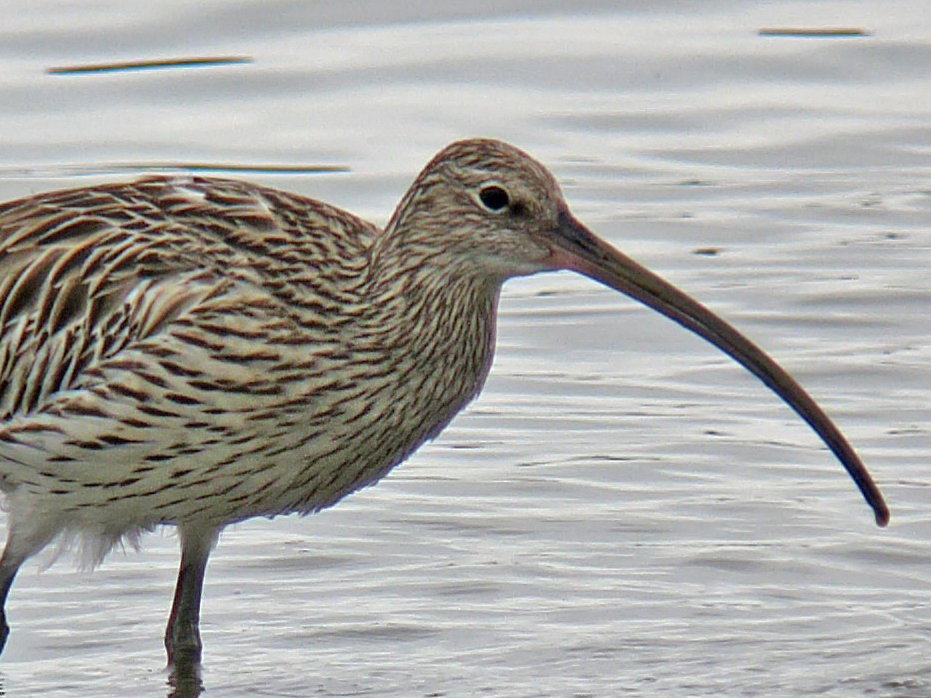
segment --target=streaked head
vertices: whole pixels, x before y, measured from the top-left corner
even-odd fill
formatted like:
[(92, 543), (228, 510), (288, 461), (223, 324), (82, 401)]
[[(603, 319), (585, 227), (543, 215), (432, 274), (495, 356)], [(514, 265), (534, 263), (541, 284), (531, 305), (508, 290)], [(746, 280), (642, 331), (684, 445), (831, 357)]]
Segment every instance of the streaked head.
[(489, 139), (470, 139), (456, 142), (441, 150), (422, 171), (399, 206), (387, 229), (390, 235), (402, 229), (409, 242), (415, 240), (425, 246), (438, 246), (435, 252), (471, 264), (474, 271), (502, 279), (555, 268), (547, 261), (551, 255), (550, 237), (560, 218), (568, 209), (556, 180), (546, 168), (526, 153), (506, 143)]

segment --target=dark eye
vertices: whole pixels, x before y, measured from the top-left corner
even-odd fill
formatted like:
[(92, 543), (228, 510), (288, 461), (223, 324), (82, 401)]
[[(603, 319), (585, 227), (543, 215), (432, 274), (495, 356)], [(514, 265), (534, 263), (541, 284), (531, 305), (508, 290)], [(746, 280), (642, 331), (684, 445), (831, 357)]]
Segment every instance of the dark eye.
[(508, 206), (510, 201), (508, 193), (504, 189), (499, 186), (494, 185), (490, 185), (481, 189), (479, 193), (479, 197), (482, 203), (491, 211), (500, 211)]

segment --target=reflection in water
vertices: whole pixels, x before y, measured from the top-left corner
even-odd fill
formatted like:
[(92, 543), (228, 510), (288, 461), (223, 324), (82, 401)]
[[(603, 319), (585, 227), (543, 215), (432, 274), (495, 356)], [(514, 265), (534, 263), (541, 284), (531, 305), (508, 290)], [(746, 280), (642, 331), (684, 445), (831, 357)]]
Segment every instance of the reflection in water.
[(758, 30), (758, 36), (777, 37), (801, 37), (824, 38), (867, 37), (871, 34), (863, 29), (855, 28), (762, 28)]
[(200, 664), (192, 662), (184, 665), (172, 667), (167, 682), (169, 690), (166, 698), (197, 698), (204, 690), (201, 673)]
[(165, 173), (175, 171), (204, 173), (251, 174), (291, 175), (344, 173), (350, 171), (349, 167), (336, 165), (287, 165), (265, 164), (208, 163), (174, 161), (162, 162), (139, 162), (62, 165), (23, 168), (19, 167), (0, 167), (0, 178), (35, 178), (95, 176), (117, 174)]
[(232, 57), (199, 57), (123, 62), (88, 64), (73, 66), (57, 66), (48, 68), (46, 72), (50, 75), (66, 75), (134, 71), (173, 68), (185, 68), (243, 64), (251, 63), (253, 59), (249, 57), (239, 56)]

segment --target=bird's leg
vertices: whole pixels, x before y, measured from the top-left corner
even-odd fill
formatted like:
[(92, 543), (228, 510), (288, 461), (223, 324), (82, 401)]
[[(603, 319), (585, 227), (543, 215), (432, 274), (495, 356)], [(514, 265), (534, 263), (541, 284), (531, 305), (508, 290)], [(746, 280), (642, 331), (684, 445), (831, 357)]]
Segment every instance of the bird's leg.
[(15, 510), (10, 513), (7, 523), (8, 529), (6, 543), (0, 561), (0, 652), (2, 652), (10, 631), (6, 618), (5, 607), (7, 598), (18, 571), (26, 559), (45, 546), (59, 529), (53, 525), (36, 528), (25, 527), (18, 524)]
[(10, 631), (6, 618), (5, 609), (6, 600), (18, 570), (23, 561), (22, 559), (12, 559), (5, 551), (0, 561), (0, 653), (3, 649)]
[(165, 635), (165, 642), (169, 666), (178, 673), (186, 674), (200, 663), (202, 645), (199, 632), (200, 606), (205, 570), (209, 555), (218, 533), (216, 529), (201, 529), (179, 528), (182, 551), (181, 561), (174, 599)]

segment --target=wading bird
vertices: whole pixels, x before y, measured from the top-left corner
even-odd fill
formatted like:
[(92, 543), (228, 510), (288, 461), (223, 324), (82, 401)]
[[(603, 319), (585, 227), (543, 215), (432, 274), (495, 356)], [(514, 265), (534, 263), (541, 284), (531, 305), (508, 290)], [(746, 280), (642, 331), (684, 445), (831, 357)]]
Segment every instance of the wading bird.
[[(315, 512), (376, 481), (440, 431), (480, 391), (491, 363), (499, 288), (511, 277), (562, 269), (578, 271), (659, 311), (727, 353), (770, 387), (815, 430), (847, 469), (883, 526), (890, 515), (880, 493), (849, 443), (807, 393), (767, 355), (711, 311), (596, 237), (571, 215), (553, 175), (524, 152), (496, 140), (476, 139), (453, 143), (438, 153), (413, 182), (383, 231), (329, 204), (242, 182), (193, 176), (158, 177), (43, 194), (0, 205), (0, 485), (6, 497), (9, 533), (0, 564), (0, 609), (23, 562), (58, 537), (76, 537), (99, 562), (114, 544), (163, 524), (177, 526), (181, 548), (180, 572), (165, 639), (170, 666), (196, 666), (200, 661), (199, 606), (207, 557), (223, 526), (252, 517)], [(0, 612), (0, 647), (10, 631)]]

